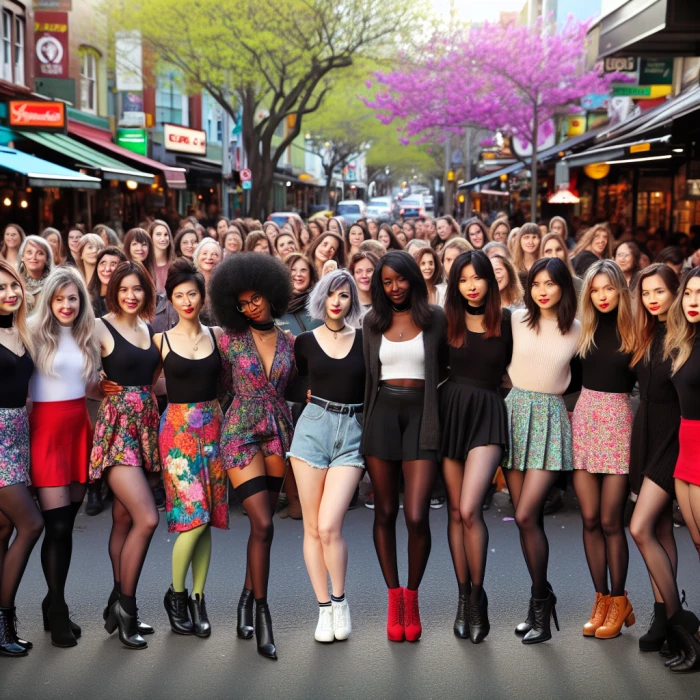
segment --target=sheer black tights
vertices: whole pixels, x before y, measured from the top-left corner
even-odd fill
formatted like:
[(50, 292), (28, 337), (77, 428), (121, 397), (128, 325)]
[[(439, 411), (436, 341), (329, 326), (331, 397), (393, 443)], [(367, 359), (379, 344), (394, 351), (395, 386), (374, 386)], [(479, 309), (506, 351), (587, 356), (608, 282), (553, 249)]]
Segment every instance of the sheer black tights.
[(274, 534), (273, 515), (275, 511), (279, 493), (265, 490), (252, 495), (245, 499), (242, 504), (248, 515), (251, 529), (247, 549), (247, 561), (245, 587), (253, 591), (255, 600), (267, 599), (269, 575), (271, 547)]
[(407, 588), (417, 590), (422, 579), (431, 550), (431, 535), (429, 521), (430, 500), (438, 469), (436, 463), (428, 460), (393, 462), (369, 456), (365, 459), (373, 487), (375, 504), (373, 534), (375, 547), (387, 588), (399, 588), (396, 545), (396, 521), (398, 516), (400, 476), (402, 471), (404, 478), (404, 513), (408, 534), (408, 557), (409, 567)]

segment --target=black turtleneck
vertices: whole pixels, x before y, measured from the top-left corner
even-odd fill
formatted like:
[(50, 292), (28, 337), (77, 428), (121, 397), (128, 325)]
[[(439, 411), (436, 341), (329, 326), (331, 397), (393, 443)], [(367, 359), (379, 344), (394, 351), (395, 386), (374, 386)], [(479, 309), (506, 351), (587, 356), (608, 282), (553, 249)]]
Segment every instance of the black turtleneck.
[(8, 329), (12, 327), (13, 323), (14, 314), (10, 313), (11, 314), (6, 314), (0, 315), (0, 328)]
[(608, 313), (597, 312), (598, 323), (594, 336), (594, 344), (585, 359), (581, 359), (583, 378), (583, 387), (592, 391), (608, 393), (631, 393), (635, 383), (635, 374), (630, 370), (629, 365), (632, 355), (620, 353), (620, 347), (621, 341), (617, 330), (618, 310), (614, 310)]
[(700, 334), (696, 332), (694, 342), (690, 357), (672, 377), (672, 381), (679, 398), (682, 417), (687, 420), (700, 420)]

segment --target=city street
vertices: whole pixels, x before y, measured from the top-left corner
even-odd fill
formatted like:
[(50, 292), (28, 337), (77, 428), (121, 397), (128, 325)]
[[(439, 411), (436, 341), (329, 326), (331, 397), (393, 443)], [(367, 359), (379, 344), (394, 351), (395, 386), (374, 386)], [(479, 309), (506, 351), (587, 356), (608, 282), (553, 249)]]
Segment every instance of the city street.
[[(486, 514), (491, 537), (486, 586), (490, 598), (491, 634), (479, 647), (453, 636), (452, 627), (456, 605), (456, 587), (446, 537), (446, 508), (431, 512), (433, 550), (421, 591), (423, 638), (417, 645), (388, 643), (385, 633), (386, 593), (371, 541), (372, 512), (361, 506), (348, 514), (345, 531), (349, 546), (350, 560), (347, 589), (354, 629), (350, 641), (324, 646), (313, 641), (317, 609), (302, 557), (302, 523), (276, 519), (269, 597), (279, 658), (276, 663), (257, 656), (254, 642), (238, 640), (235, 633), (235, 607), (242, 584), (247, 522), (239, 507), (234, 508), (230, 532), (214, 531), (214, 553), (206, 594), (214, 634), (207, 640), (172, 634), (161, 601), (170, 581), (170, 557), (173, 537), (167, 533), (163, 514), (146, 563), (138, 596), (141, 617), (157, 628), (145, 652), (129, 651), (103, 630), (101, 614), (112, 582), (106, 545), (111, 521), (109, 510), (94, 518), (77, 516), (73, 561), (66, 594), (74, 619), (82, 625), (83, 635), (77, 647), (66, 650), (52, 647), (41, 627), (40, 602), (45, 592), (37, 545), (17, 600), (21, 634), (36, 646), (27, 658), (0, 660), (0, 698), (180, 699), (247, 698), (296, 700), (330, 698), (561, 698), (572, 699), (700, 698), (698, 675), (680, 677), (667, 671), (657, 654), (640, 654), (636, 639), (647, 630), (653, 600), (641, 558), (630, 538), (629, 594), (637, 615), (637, 624), (614, 641), (586, 640), (580, 631), (591, 610), (593, 591), (582, 548), (580, 517), (570, 494), (566, 495), (567, 509), (545, 520), (551, 544), (550, 579), (559, 599), (558, 614), (562, 630), (548, 643), (525, 648), (512, 631), (526, 613), (529, 584), (514, 521), (505, 496), (497, 495), (498, 502)], [(691, 609), (700, 610), (699, 560), (685, 528), (677, 530), (680, 566), (679, 585), (686, 590)], [(406, 571), (405, 528), (399, 515), (400, 566)]]

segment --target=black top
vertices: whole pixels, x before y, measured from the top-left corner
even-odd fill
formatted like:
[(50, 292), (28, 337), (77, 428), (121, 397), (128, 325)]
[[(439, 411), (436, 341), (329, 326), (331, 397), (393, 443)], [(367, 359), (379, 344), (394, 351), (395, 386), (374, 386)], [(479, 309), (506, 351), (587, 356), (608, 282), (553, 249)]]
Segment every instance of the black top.
[(313, 395), (326, 400), (343, 404), (362, 404), (364, 399), (365, 379), (365, 366), (362, 341), (362, 330), (356, 330), (354, 341), (349, 353), (341, 359), (331, 358), (321, 347), (312, 331), (304, 332), (295, 339), (294, 352), (299, 375), (309, 377), (309, 387)]
[(511, 361), (513, 345), (511, 321), (511, 312), (507, 309), (502, 309), (501, 336), (485, 339), (485, 333), (474, 332), (467, 330), (467, 343), (459, 348), (449, 346), (450, 379), (458, 381), (464, 379), (479, 386), (496, 391), (501, 384), (507, 368)]
[(194, 360), (186, 358), (174, 352), (167, 337), (167, 333), (163, 332), (163, 337), (169, 348), (169, 352), (164, 361), (164, 371), (166, 382), (167, 394), (169, 403), (182, 404), (209, 402), (217, 399), (217, 389), (222, 363), (213, 330), (209, 328), (214, 351), (205, 358)]
[(696, 332), (693, 347), (690, 356), (673, 377), (672, 381), (679, 398), (682, 417), (687, 420), (700, 420), (700, 334)]
[(0, 343), (0, 376), (2, 380), (2, 389), (0, 393), (0, 408), (21, 408), (25, 406), (28, 394), (28, 385), (34, 369), (34, 364), (32, 358), (26, 350), (20, 357)]
[(572, 258), (571, 263), (577, 276), (583, 278), (588, 269), (596, 262), (601, 259), (591, 251), (583, 250)]
[(598, 324), (594, 334), (594, 345), (585, 358), (581, 358), (581, 362), (583, 374), (583, 387), (592, 391), (608, 393), (630, 393), (634, 386), (636, 378), (629, 366), (632, 357), (632, 353), (624, 354), (619, 351), (621, 341), (617, 330), (618, 308), (608, 313), (601, 313), (597, 312)]
[[(113, 350), (109, 355), (102, 358), (103, 369), (108, 379), (122, 386), (148, 386), (152, 385), (155, 372), (160, 361), (160, 355), (156, 347), (152, 342), (148, 349), (144, 350), (126, 340), (106, 319), (101, 319), (113, 337), (115, 345)], [(149, 325), (149, 335), (153, 336), (152, 330)]]
[(640, 398), (643, 402), (657, 404), (669, 404), (677, 407), (679, 403), (678, 396), (671, 380), (671, 360), (663, 358), (664, 343), (666, 335), (666, 322), (658, 322), (656, 328), (651, 348), (649, 362), (644, 358), (632, 368), (637, 376), (640, 392)]
[(106, 305), (105, 296), (100, 295), (92, 299), (92, 307), (94, 312), (95, 318), (100, 318), (108, 313), (108, 310)]

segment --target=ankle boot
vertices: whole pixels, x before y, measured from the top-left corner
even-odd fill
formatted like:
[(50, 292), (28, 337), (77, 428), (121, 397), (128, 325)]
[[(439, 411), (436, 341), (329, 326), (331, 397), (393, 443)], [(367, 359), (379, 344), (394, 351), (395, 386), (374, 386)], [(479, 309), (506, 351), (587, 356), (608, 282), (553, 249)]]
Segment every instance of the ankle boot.
[(599, 627), (595, 633), (596, 639), (611, 639), (620, 635), (623, 624), (627, 627), (631, 627), (635, 622), (635, 617), (632, 606), (626, 593), (622, 596), (615, 596), (610, 598), (610, 603), (604, 623)]
[(188, 607), (188, 593), (186, 589), (184, 592), (176, 592), (171, 584), (165, 595), (164, 600), (164, 606), (169, 619), (172, 631), (181, 635), (189, 635), (194, 634), (194, 628), (189, 616)]
[(459, 593), (458, 608), (453, 628), (454, 634), (460, 638), (465, 639), (469, 637), (469, 602), (467, 597), (465, 594)]
[(51, 641), (52, 645), (63, 648), (72, 647), (77, 645), (77, 640), (71, 628), (68, 608), (66, 603), (51, 605), (48, 612), (48, 618), (51, 636)]
[(639, 638), (639, 647), (640, 651), (660, 651), (666, 639), (666, 629), (667, 621), (666, 608), (664, 603), (654, 602), (654, 611), (649, 629), (646, 633)]
[(206, 638), (211, 635), (211, 628), (205, 603), (204, 595), (195, 594), (195, 596), (189, 598), (188, 603), (189, 610), (195, 635), (199, 637)]
[(413, 591), (407, 588), (403, 589), (404, 611), (405, 639), (410, 642), (414, 642), (420, 639), (422, 632), (422, 627), (420, 617), (418, 598), (418, 590)]
[(553, 592), (550, 591), (547, 598), (543, 599), (533, 599), (533, 604), (534, 620), (532, 629), (523, 637), (522, 644), (533, 644), (543, 642), (551, 639), (551, 635), (550, 618), (553, 618), (556, 627), (559, 632), (559, 627), (556, 612), (556, 598)]
[(0, 608), (0, 656), (16, 657), (27, 655), (28, 651), (26, 647), (20, 645), (15, 638), (13, 631), (13, 626), (11, 619), (14, 614), (12, 608)]
[[(50, 601), (50, 594), (47, 593), (41, 604), (44, 630), (48, 632), (51, 630), (49, 617)], [(76, 623), (70, 620), (70, 627), (73, 634), (76, 639), (80, 638), (82, 633), (81, 627)]]
[(28, 651), (33, 648), (33, 644), (29, 641), (19, 638), (17, 630), (17, 624), (18, 622), (16, 613), (16, 609), (13, 605), (12, 607), (5, 609), (9, 611), (9, 619), (14, 640)]
[[(137, 630), (140, 635), (154, 634), (155, 630), (152, 626), (141, 621), (137, 610), (136, 622), (137, 624)], [(119, 594), (113, 591), (110, 595), (108, 602), (103, 611), (103, 620), (106, 621), (112, 606), (119, 598)]]
[(267, 658), (277, 660), (277, 656), (276, 651), (273, 634), (270, 611), (267, 603), (256, 605), (255, 616), (255, 631), (258, 653)]
[[(524, 635), (532, 629), (534, 622), (534, 602), (533, 590), (531, 586), (531, 595), (528, 607), (528, 612), (525, 621), (517, 625), (515, 629), (515, 634), (520, 636)], [(553, 591), (551, 584), (547, 581), (546, 586), (549, 591)]]
[(405, 627), (404, 604), (403, 587), (388, 589), (388, 605), (387, 628), (387, 636), (390, 641), (401, 642), (405, 641)]
[(486, 594), (482, 587), (478, 603), (476, 604), (470, 602), (469, 615), (469, 630), (471, 642), (477, 644), (484, 640), (490, 631), (490, 625), (488, 617), (488, 599)]
[(254, 599), (252, 590), (248, 589), (244, 587), (239, 600), (237, 611), (237, 637), (244, 639), (251, 639), (254, 634), (254, 626), (253, 609)]
[(667, 631), (670, 640), (674, 638), (678, 645), (680, 653), (679, 658), (670, 663), (669, 667), (671, 671), (678, 673), (686, 673), (700, 670), (700, 621), (693, 612), (681, 609), (668, 620)]
[(596, 636), (596, 631), (604, 624), (610, 605), (611, 599), (609, 594), (604, 595), (599, 592), (596, 592), (595, 600), (590, 618), (584, 625), (583, 630), (583, 636), (592, 637)]
[(147, 643), (143, 637), (138, 633), (136, 620), (137, 618), (126, 613), (121, 606), (119, 599), (111, 608), (105, 625), (105, 629), (110, 635), (119, 627), (119, 638), (122, 644), (129, 648), (139, 650), (147, 648)]

